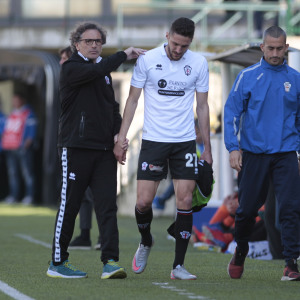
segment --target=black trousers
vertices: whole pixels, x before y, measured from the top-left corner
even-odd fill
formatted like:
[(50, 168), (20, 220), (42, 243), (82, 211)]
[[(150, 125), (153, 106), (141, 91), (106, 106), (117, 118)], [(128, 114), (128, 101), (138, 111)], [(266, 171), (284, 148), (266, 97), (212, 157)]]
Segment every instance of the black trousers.
[(290, 259), (297, 259), (299, 256), (299, 235), (300, 213), (300, 179), (296, 152), (292, 152), (271, 154), (256, 154), (245, 152), (243, 154), (242, 169), (239, 173), (238, 179), (239, 191), (238, 197), (239, 199), (239, 206), (236, 212), (235, 225), (235, 238), (238, 246), (241, 250), (246, 248), (255, 222), (255, 218), (259, 209), (266, 201), (269, 189), (270, 178), (273, 183), (275, 193), (278, 200), (279, 208), (279, 220), (281, 227), (281, 235), (282, 243), (284, 248), (283, 255), (286, 261)]
[(278, 208), (277, 201), (274, 190), (273, 185), (271, 181), (270, 185), (267, 198), (265, 205), (265, 224), (267, 232), (267, 236), (269, 244), (270, 251), (272, 255), (273, 259), (282, 259), (283, 257), (283, 248), (281, 240), (280, 226), (277, 226), (277, 222)]
[(84, 194), (84, 196), (81, 203), (80, 212), (79, 210), (80, 218), (80, 229), (83, 230), (88, 229), (89, 231), (92, 227), (92, 220), (93, 202), (94, 204), (93, 195), (91, 189), (88, 187)]
[(117, 182), (117, 163), (112, 150), (105, 151), (71, 148), (61, 148), (59, 151), (60, 163), (62, 171), (62, 177), (60, 201), (60, 206), (56, 217), (52, 256), (53, 263), (56, 265), (68, 259), (69, 254), (67, 250), (74, 231), (75, 220), (80, 208), (82, 198), (88, 186), (90, 187), (94, 198), (94, 204), (96, 216), (100, 231), (102, 249), (101, 254), (101, 260), (104, 264), (110, 259), (119, 260), (119, 238), (117, 222), (117, 206), (116, 202)]

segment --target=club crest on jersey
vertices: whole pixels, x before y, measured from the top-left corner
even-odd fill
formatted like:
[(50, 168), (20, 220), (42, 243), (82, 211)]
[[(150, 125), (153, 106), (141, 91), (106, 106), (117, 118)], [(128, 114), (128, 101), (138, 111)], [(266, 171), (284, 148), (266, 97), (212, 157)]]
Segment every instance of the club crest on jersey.
[(148, 164), (147, 162), (143, 162), (142, 165), (142, 171), (146, 171)]
[(162, 172), (163, 171), (163, 167), (161, 166), (159, 166), (151, 164), (149, 166), (150, 171)]
[(284, 85), (285, 91), (288, 92), (290, 91), (291, 85), (289, 82), (285, 82)]
[(191, 235), (190, 232), (186, 231), (182, 231), (181, 233), (180, 231), (180, 234), (183, 240), (184, 239), (189, 239)]
[(184, 68), (185, 75), (189, 76), (190, 75), (191, 75), (192, 68), (188, 65), (187, 64)]

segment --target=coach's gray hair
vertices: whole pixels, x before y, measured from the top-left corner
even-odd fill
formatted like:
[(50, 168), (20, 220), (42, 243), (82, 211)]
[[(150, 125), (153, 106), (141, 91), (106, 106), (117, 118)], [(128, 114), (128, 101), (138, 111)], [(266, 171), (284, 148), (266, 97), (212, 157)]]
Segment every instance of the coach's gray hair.
[(77, 44), (80, 40), (82, 35), (86, 30), (93, 29), (98, 30), (101, 36), (102, 44), (103, 46), (106, 42), (106, 32), (98, 23), (94, 22), (83, 22), (85, 23), (80, 23), (72, 33), (71, 31), (70, 38), (72, 52), (76, 52), (76, 42)]

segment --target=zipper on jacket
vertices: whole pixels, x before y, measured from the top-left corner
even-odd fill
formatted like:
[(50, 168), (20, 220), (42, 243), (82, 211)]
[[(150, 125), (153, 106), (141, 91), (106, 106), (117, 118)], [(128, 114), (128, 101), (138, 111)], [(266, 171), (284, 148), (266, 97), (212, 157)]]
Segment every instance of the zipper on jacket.
[(85, 120), (85, 112), (81, 112), (81, 116), (79, 130), (79, 137), (83, 137), (84, 136)]

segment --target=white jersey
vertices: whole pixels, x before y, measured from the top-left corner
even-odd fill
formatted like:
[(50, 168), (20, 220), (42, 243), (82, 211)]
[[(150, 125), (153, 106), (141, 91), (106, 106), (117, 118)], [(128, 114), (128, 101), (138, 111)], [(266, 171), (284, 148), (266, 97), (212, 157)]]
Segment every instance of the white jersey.
[(138, 88), (144, 88), (144, 116), (143, 139), (152, 141), (163, 142), (182, 142), (195, 140), (194, 118), (193, 105), (195, 97), (195, 91), (203, 93), (207, 92), (209, 79), (208, 66), (206, 59), (200, 54), (188, 50), (179, 61), (170, 60), (167, 55), (163, 44), (162, 46), (148, 51), (143, 55), (139, 56), (133, 74), (131, 81), (132, 86)]

